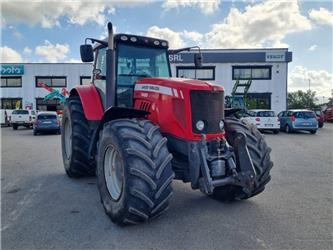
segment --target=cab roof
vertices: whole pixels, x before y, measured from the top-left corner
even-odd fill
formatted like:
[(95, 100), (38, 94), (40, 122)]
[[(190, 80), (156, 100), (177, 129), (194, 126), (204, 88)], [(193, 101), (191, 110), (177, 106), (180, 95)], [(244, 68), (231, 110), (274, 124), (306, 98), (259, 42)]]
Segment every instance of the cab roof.
[[(168, 41), (161, 39), (150, 37), (141, 36), (129, 34), (119, 33), (121, 34), (115, 34), (114, 36), (114, 40), (115, 44), (119, 43), (130, 44), (135, 45), (152, 47), (168, 49), (169, 45)], [(96, 42), (96, 45), (93, 46), (94, 50), (98, 48), (105, 47), (107, 45)], [(108, 39), (107, 38), (100, 40), (107, 43)]]

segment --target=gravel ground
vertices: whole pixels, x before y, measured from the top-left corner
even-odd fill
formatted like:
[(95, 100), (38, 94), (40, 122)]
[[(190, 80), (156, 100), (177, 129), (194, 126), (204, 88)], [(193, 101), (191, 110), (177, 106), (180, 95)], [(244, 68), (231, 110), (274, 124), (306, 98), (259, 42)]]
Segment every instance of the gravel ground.
[(156, 220), (145, 224), (129, 227), (120, 227), (113, 224), (105, 214), (100, 202), (95, 178), (70, 179), (65, 175), (61, 158), (60, 135), (33, 136), (31, 130), (21, 129), (14, 131), (10, 128), (2, 128), (1, 145), (2, 160), (1, 187), (1, 237), (2, 249), (177, 249), (333, 249), (333, 191), (332, 186), (333, 170), (333, 124), (325, 124), (324, 128), (319, 130), (315, 136), (305, 133), (290, 134), (281, 133), (277, 135), (269, 134), (264, 135), (272, 149), (272, 158), (275, 164), (272, 170), (272, 180), (268, 185), (264, 193), (247, 201), (228, 203), (224, 203), (213, 200), (199, 192), (191, 190), (190, 185), (176, 180), (173, 185), (175, 190), (168, 213)]

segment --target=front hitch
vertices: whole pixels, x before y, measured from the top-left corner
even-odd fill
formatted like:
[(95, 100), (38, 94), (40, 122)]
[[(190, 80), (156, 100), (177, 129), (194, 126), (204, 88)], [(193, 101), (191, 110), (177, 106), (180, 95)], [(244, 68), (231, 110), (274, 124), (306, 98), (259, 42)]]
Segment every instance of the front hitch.
[(238, 132), (235, 136), (235, 142), (233, 147), (226, 145), (224, 154), (217, 158), (226, 162), (226, 166), (228, 170), (231, 175), (216, 179), (211, 178), (211, 172), (208, 163), (208, 159), (214, 158), (207, 153), (207, 147), (206, 136), (202, 134), (202, 139), (198, 145), (199, 149), (200, 157), (201, 164), (200, 165), (202, 177), (199, 180), (199, 186), (201, 191), (207, 194), (212, 194), (214, 189), (214, 188), (224, 186), (230, 185), (234, 185), (243, 187), (244, 192), (248, 193), (252, 190), (255, 185), (255, 180), (256, 172), (246, 144), (246, 135), (242, 132)]

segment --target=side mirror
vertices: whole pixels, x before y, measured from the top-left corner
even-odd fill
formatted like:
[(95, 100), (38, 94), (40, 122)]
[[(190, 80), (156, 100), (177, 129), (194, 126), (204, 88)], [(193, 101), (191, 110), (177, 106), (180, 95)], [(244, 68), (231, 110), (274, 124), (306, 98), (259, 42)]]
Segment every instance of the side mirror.
[(201, 53), (198, 53), (194, 54), (194, 60), (195, 68), (201, 68), (202, 66), (202, 55)]
[(80, 46), (80, 53), (82, 62), (93, 62), (94, 60), (93, 49), (92, 45), (88, 44), (85, 44)]

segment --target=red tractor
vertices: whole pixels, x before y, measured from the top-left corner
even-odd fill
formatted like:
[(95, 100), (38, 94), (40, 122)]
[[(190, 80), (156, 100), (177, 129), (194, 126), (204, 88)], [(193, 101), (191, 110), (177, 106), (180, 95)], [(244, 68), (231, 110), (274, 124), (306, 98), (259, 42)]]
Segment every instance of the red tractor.
[[(263, 137), (254, 126), (234, 118), (233, 113), (238, 110), (224, 109), (224, 90), (221, 86), (198, 80), (172, 78), (168, 56), (168, 42), (160, 39), (124, 34), (113, 35), (112, 24), (108, 23), (109, 36), (107, 40), (103, 41), (87, 37), (85, 44), (80, 47), (82, 62), (94, 62), (92, 84), (79, 86), (71, 90), (70, 95), (65, 104), (62, 122), (62, 153), (65, 170), (69, 177), (80, 177), (97, 175), (98, 188), (105, 211), (112, 221), (121, 225), (140, 223), (159, 216), (167, 210), (172, 193), (171, 180), (176, 179), (191, 183), (192, 189), (199, 189), (207, 195), (219, 200), (237, 200), (246, 199), (261, 193), (270, 179), (270, 171), (273, 165), (270, 159), (270, 150)], [(201, 56), (198, 52), (194, 58), (195, 64), (199, 67), (201, 63)], [(87, 40), (98, 44), (94, 48)]]

